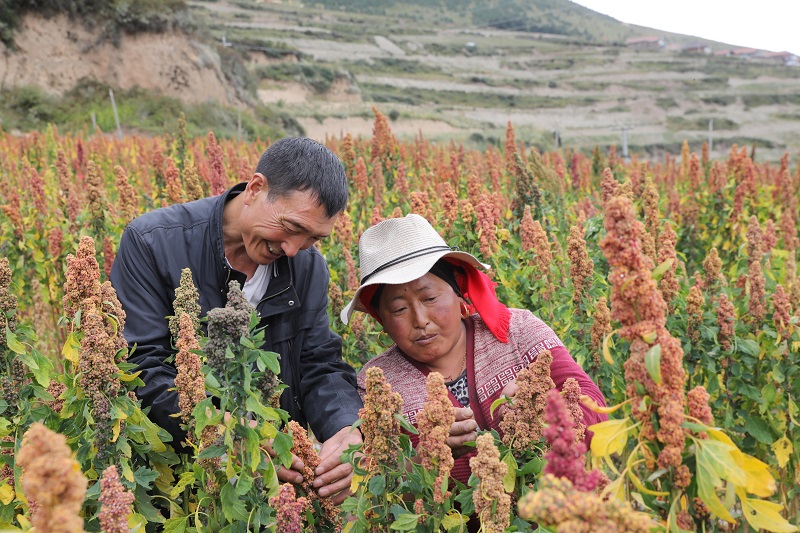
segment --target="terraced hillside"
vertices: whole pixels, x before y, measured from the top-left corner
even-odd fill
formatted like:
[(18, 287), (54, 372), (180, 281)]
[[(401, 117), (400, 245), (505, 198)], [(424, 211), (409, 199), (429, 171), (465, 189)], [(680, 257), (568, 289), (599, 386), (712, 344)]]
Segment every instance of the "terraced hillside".
[(800, 69), (774, 60), (714, 55), (731, 45), (702, 41), (712, 54), (694, 54), (680, 51), (695, 38), (661, 33), (668, 46), (653, 51), (625, 47), (625, 37), (657, 34), (653, 30), (617, 23), (618, 32), (604, 31), (605, 39), (576, 31), (574, 36), (504, 30), (474, 24), (466, 18), (423, 9), (418, 3), (394, 3), (380, 15), (328, 10), (316, 5), (308, 7), (243, 0), (190, 3), (193, 14), (207, 33), (246, 53), (248, 69), (259, 79), (258, 97), (296, 116), (309, 135), (320, 138), (345, 132), (369, 134), (372, 126), (371, 108), (374, 104), (393, 118), (393, 131), (402, 137), (422, 133), (429, 138), (456, 138), (478, 142), (501, 140), (508, 120), (514, 124), (518, 139), (552, 149), (557, 135), (562, 143), (585, 148), (621, 142), (624, 128), (631, 150), (678, 152), (684, 138), (697, 145), (709, 138), (709, 121), (713, 121), (713, 154), (725, 153), (733, 143), (757, 146), (758, 157), (777, 159), (787, 150), (795, 154), (800, 147)]

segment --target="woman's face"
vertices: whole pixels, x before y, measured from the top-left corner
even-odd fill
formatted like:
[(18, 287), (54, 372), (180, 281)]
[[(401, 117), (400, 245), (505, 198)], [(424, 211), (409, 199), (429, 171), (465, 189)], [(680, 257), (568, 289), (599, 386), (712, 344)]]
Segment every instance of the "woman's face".
[(380, 296), (378, 313), (382, 320), (384, 329), (401, 350), (414, 360), (424, 363), (431, 363), (456, 351), (461, 357), (465, 345), (461, 343), (465, 335), (465, 328), (461, 319), (460, 305), (462, 301), (449, 284), (434, 274), (428, 273), (416, 280), (398, 285), (385, 285)]

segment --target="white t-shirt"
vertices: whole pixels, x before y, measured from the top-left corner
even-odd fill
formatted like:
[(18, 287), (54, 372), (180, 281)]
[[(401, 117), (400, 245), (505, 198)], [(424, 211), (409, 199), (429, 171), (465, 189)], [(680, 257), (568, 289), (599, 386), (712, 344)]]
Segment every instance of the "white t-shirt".
[(245, 281), (242, 291), (246, 299), (255, 307), (264, 295), (268, 287), (272, 268), (272, 264), (268, 265), (258, 265), (258, 266), (254, 274), (249, 280)]

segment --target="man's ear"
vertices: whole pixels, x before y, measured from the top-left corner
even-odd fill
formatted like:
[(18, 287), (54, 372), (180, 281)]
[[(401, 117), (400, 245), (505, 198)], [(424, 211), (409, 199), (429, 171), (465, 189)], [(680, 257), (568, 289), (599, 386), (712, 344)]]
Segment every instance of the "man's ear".
[(268, 184), (266, 179), (261, 173), (254, 173), (249, 182), (247, 183), (245, 191), (245, 198), (248, 200), (252, 200), (258, 194), (262, 192), (265, 196), (268, 192)]

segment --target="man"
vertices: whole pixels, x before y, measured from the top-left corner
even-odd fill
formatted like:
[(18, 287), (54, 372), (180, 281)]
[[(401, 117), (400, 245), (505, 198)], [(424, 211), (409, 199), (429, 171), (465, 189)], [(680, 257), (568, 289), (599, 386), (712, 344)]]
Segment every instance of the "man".
[[(178, 412), (177, 392), (172, 390), (177, 370), (164, 360), (173, 353), (166, 316), (174, 315), (172, 304), (182, 268), (190, 268), (199, 293), (203, 316), (212, 308), (225, 306), (229, 280), (238, 280), (246, 297), (254, 304), (266, 329), (265, 349), (280, 353), (281, 379), (288, 387), (281, 396), (281, 406), (296, 422), (309, 424), (316, 437), (323, 441), (316, 483), (323, 497), (333, 495), (335, 504), (341, 503), (347, 495), (352, 475), (351, 465), (341, 464), (339, 457), (349, 445), (362, 442), (360, 432), (351, 429), (362, 406), (353, 369), (341, 360), (341, 339), (330, 330), (327, 311), (329, 274), (326, 262), (313, 243), (328, 236), (337, 218), (347, 205), (347, 177), (339, 159), (323, 145), (306, 138), (287, 138), (274, 143), (264, 152), (250, 181), (232, 187), (220, 196), (156, 210), (134, 219), (123, 234), (110, 277), (127, 317), (123, 334), (130, 346), (137, 345), (129, 360), (137, 365), (145, 385), (136, 391), (144, 406), (151, 406), (150, 417), (178, 439), (183, 437), (178, 418), (169, 416)], [(284, 482), (300, 482), (302, 463), (296, 458), (291, 469), (279, 468), (277, 477)]]

